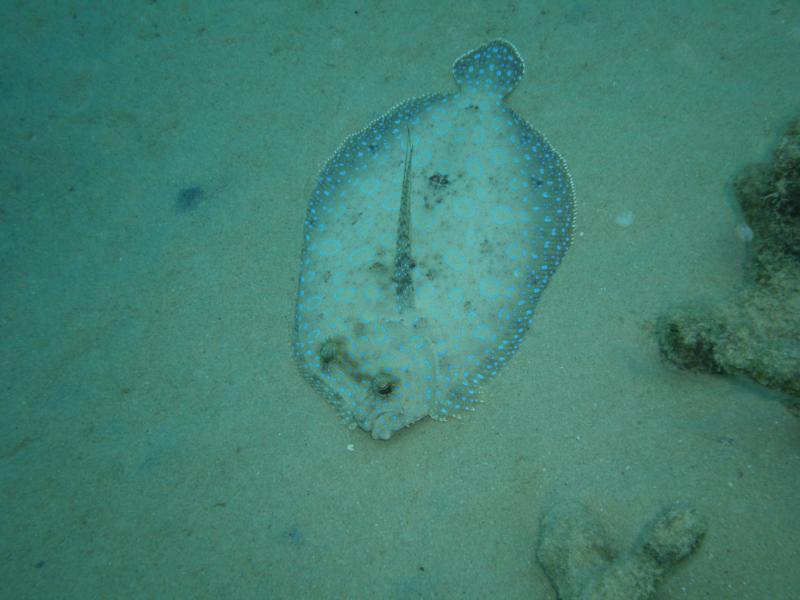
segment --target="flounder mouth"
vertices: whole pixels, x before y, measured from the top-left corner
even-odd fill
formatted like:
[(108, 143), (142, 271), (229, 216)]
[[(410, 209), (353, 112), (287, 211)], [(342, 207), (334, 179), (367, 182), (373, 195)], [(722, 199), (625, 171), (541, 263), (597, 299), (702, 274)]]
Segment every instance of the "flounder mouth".
[(403, 411), (393, 410), (376, 410), (369, 422), (371, 422), (370, 432), (373, 439), (389, 440), (392, 434), (402, 427), (399, 417)]

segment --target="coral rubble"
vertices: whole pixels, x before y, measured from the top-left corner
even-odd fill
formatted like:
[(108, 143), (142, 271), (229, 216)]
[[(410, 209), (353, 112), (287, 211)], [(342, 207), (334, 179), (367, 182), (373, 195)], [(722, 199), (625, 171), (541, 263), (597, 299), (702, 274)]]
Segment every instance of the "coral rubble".
[(688, 306), (660, 319), (658, 326), (660, 348), (664, 357), (681, 367), (700, 372), (743, 375), (788, 396), (787, 404), (796, 410), (800, 407), (800, 118), (790, 126), (775, 152), (772, 163), (748, 167), (735, 183), (736, 197), (747, 224), (747, 238), (752, 237), (746, 285), (725, 302), (715, 306)]
[(556, 590), (560, 600), (646, 600), (652, 597), (658, 582), (671, 567), (689, 556), (698, 546), (705, 532), (705, 524), (693, 509), (685, 507), (667, 509), (644, 528), (631, 552), (618, 552), (603, 526), (582, 504), (575, 502), (562, 502), (542, 518), (540, 539), (537, 551), (537, 560)]

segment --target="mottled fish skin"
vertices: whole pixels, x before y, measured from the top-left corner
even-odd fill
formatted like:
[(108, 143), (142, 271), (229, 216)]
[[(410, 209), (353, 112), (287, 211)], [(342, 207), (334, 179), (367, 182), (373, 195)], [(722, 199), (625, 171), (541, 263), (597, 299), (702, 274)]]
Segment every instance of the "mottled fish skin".
[(460, 57), (452, 68), (459, 92), (421, 97), (403, 103), (347, 139), (323, 168), (308, 204), (296, 307), (294, 352), (303, 373), (349, 425), (359, 427), (381, 440), (427, 416), (440, 420), (462, 415), (479, 401), (479, 387), (498, 372), (519, 347), (533, 317), (534, 307), (571, 242), (574, 217), (574, 191), (566, 164), (545, 138), (503, 102), (523, 76), (524, 64), (516, 49), (507, 41), (494, 40)]

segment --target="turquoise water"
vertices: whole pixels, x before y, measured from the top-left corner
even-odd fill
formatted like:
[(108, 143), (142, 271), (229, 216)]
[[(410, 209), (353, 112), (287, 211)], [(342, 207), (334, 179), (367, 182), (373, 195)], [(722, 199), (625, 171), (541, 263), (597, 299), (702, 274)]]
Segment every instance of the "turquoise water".
[[(799, 587), (800, 424), (773, 395), (750, 382), (678, 372), (661, 363), (652, 330), (656, 318), (680, 300), (725, 298), (741, 283), (746, 248), (734, 232), (741, 221), (729, 186), (742, 166), (766, 159), (797, 108), (800, 6), (790, 3), (683, 2), (669, 7), (640, 9), (627, 2), (513, 3), (190, 3), (121, 2), (102, 9), (89, 2), (0, 6), (0, 110), (4, 151), (0, 180), (0, 477), (0, 579), (3, 598), (556, 598), (536, 556), (541, 520), (553, 503), (579, 501), (601, 518), (621, 548), (628, 548), (654, 514), (678, 501), (706, 515), (709, 532), (694, 555), (665, 578), (654, 598), (792, 598)], [(407, 97), (451, 88), (450, 64), (464, 52), (498, 36), (512, 41), (526, 60), (527, 74), (509, 103), (552, 141), (570, 165), (578, 204), (575, 242), (538, 305), (536, 319), (512, 362), (485, 389), (483, 405), (460, 422), (421, 422), (385, 443), (339, 425), (334, 411), (306, 384), (292, 360), (291, 328), (306, 206), (320, 168), (346, 136)]]

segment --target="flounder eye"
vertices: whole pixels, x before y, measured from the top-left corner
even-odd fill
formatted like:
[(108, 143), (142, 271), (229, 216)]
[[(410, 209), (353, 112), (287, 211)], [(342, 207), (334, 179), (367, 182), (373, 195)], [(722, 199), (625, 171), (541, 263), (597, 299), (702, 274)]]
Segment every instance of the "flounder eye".
[(373, 380), (373, 391), (382, 396), (387, 396), (391, 394), (395, 385), (393, 378), (389, 374), (382, 372), (377, 375)]
[(328, 339), (322, 345), (319, 352), (320, 358), (323, 364), (328, 364), (332, 362), (336, 359), (337, 355), (337, 349), (335, 341)]

